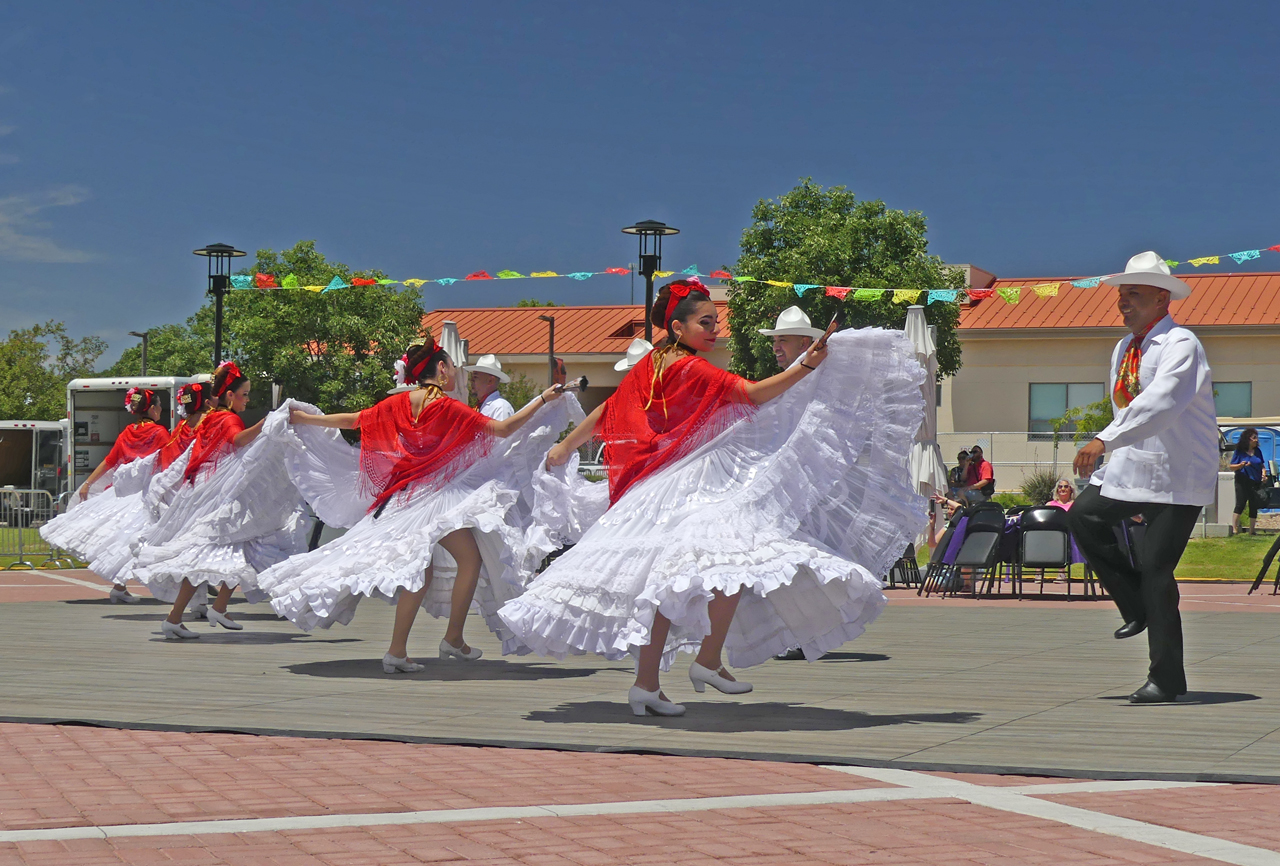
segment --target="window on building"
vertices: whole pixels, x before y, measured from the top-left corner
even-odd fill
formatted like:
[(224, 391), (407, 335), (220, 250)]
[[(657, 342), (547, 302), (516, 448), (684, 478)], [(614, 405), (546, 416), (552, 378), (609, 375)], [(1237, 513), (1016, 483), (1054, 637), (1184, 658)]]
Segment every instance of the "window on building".
[(1214, 386), (1214, 394), (1216, 414), (1221, 417), (1247, 418), (1253, 416), (1252, 401), (1252, 382), (1216, 382)]
[[(1081, 409), (1104, 398), (1105, 386), (1101, 383), (1032, 383), (1029, 387), (1029, 423), (1028, 430), (1034, 433), (1053, 433), (1052, 421), (1063, 416), (1070, 409)], [(1063, 432), (1075, 432), (1074, 423), (1063, 426)]]

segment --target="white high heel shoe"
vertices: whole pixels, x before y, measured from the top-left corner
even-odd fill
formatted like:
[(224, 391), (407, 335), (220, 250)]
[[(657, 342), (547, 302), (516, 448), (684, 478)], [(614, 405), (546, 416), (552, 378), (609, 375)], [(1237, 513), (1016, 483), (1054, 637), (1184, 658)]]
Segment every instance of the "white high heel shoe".
[(694, 661), (689, 670), (689, 676), (696, 693), (703, 693), (707, 684), (726, 694), (742, 694), (751, 692), (753, 688), (752, 684), (747, 682), (731, 680), (721, 676), (721, 671), (724, 671), (723, 665), (718, 671), (712, 671)]
[(131, 594), (125, 589), (121, 589), (113, 586), (109, 594), (109, 601), (113, 604), (118, 603), (133, 604), (140, 603), (141, 599)]
[(208, 607), (206, 603), (196, 603), (198, 604), (193, 604), (188, 607), (188, 612), (197, 618), (206, 618)]
[(403, 658), (399, 658), (386, 653), (382, 660), (382, 667), (385, 673), (391, 674), (399, 672), (412, 673), (419, 672), (425, 669), (423, 664), (408, 661), (407, 656)]
[(206, 612), (206, 618), (210, 626), (220, 625), (229, 630), (243, 630), (243, 625), (231, 619), (224, 614), (209, 606)]
[[(466, 661), (470, 661), (478, 659), (483, 655), (482, 651), (473, 647), (466, 651), (452, 646), (446, 640), (442, 639), (439, 648), (439, 658), (446, 659), (451, 657)], [(466, 646), (465, 641), (463, 646)]]
[(166, 640), (178, 640), (197, 639), (201, 636), (193, 631), (187, 628), (181, 623), (176, 624), (170, 623), (167, 619), (162, 622), (162, 634)]
[(628, 702), (633, 714), (637, 716), (645, 716), (648, 711), (659, 716), (683, 716), (686, 710), (684, 706), (665, 700), (661, 696), (661, 690), (646, 691), (636, 686), (632, 686), (629, 691)]

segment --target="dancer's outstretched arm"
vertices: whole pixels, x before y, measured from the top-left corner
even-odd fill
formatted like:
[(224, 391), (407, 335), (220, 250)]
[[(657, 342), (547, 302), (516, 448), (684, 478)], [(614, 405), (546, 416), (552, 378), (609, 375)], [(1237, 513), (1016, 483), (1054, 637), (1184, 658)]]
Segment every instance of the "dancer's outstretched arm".
[(757, 382), (748, 382), (745, 388), (748, 398), (756, 405), (760, 405), (779, 396), (815, 369), (827, 357), (828, 351), (824, 341), (820, 341), (823, 345), (816, 343), (809, 348), (799, 363), (778, 374)]
[(548, 454), (546, 462), (548, 467), (552, 467), (562, 465), (567, 462), (572, 453), (592, 438), (604, 408), (604, 403), (598, 406), (563, 440), (552, 448)]
[(311, 414), (299, 409), (293, 409), (290, 414), (290, 420), (292, 424), (299, 424), (344, 429), (355, 429), (359, 422), (359, 413), (317, 414)]
[(559, 390), (558, 386), (554, 386), (541, 393), (537, 399), (533, 400), (513, 415), (500, 421), (491, 419), (488, 426), (488, 431), (493, 435), (500, 438), (507, 438), (519, 430), (536, 412), (543, 405), (563, 396), (563, 390)]

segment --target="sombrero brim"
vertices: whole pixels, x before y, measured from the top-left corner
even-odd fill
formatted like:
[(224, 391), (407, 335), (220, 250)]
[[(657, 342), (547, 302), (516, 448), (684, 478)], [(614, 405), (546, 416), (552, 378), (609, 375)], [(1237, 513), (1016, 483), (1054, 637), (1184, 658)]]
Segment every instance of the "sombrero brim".
[(1148, 285), (1169, 291), (1173, 300), (1184, 299), (1191, 294), (1191, 288), (1187, 283), (1176, 277), (1156, 272), (1130, 272), (1109, 275), (1101, 278), (1101, 282), (1114, 286), (1131, 285)]
[(501, 382), (505, 384), (511, 381), (509, 375), (501, 371), (491, 368), (472, 365), (474, 366), (464, 366), (463, 369), (469, 372), (477, 372), (484, 373), (495, 376)]
[(797, 327), (794, 328), (758, 329), (760, 334), (768, 336), (781, 336), (792, 335), (807, 336), (816, 339), (822, 336), (825, 332), (821, 329)]
[(633, 365), (625, 358), (615, 363), (614, 367), (615, 371), (623, 372), (623, 371), (629, 370)]

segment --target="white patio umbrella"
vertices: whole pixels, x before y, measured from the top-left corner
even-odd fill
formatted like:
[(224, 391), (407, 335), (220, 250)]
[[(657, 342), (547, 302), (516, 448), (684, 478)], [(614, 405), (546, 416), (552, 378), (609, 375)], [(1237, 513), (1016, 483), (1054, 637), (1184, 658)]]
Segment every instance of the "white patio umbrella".
[(469, 375), (460, 368), (468, 362), (468, 341), (461, 338), (455, 322), (446, 320), (442, 324), (441, 331), (438, 341), (439, 345), (448, 353), (452, 362), (459, 368), (456, 380), (455, 389), (449, 395), (466, 404), (469, 397), (468, 389)]
[(925, 408), (923, 421), (916, 434), (909, 460), (909, 467), (912, 480), (920, 494), (927, 496), (947, 491), (947, 476), (937, 440), (936, 380), (937, 366), (936, 344), (925, 318), (923, 306), (913, 305), (908, 308), (905, 327), (905, 332), (915, 348), (918, 359), (927, 372), (926, 380), (921, 387)]

